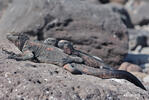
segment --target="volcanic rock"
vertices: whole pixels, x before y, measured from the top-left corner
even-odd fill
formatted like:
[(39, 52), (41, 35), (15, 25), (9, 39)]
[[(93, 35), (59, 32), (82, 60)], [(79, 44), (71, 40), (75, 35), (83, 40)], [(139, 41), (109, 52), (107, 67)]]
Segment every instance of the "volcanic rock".
[(59, 39), (65, 39), (71, 41), (75, 44), (76, 48), (82, 51), (84, 51), (90, 54), (100, 57), (108, 64), (117, 68), (116, 64), (117, 65), (120, 65), (124, 57), (127, 53), (128, 47), (127, 49), (128, 41), (127, 28), (125, 22), (124, 24), (124, 19), (127, 20), (127, 17), (122, 20), (122, 16), (124, 17), (125, 14), (122, 15), (118, 12), (122, 11), (117, 7), (114, 8), (113, 6), (109, 7), (109, 5), (99, 5), (92, 3), (86, 2), (79, 0), (24, 0), (12, 0), (14, 1), (10, 4), (5, 13), (2, 17), (0, 23), (0, 31), (5, 37), (5, 33), (12, 32), (24, 32), (33, 36), (37, 36), (37, 40), (42, 40), (46, 38), (51, 37)]
[(123, 62), (119, 68), (119, 70), (124, 70), (130, 72), (142, 72), (142, 68), (140, 66), (126, 62), (124, 62), (124, 64)]

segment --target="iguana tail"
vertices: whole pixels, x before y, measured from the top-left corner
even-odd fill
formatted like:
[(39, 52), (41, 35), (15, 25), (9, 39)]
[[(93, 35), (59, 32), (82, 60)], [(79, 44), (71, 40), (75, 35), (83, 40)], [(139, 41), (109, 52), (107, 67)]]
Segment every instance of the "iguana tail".
[(73, 66), (81, 72), (85, 74), (91, 75), (94, 76), (105, 79), (114, 78), (121, 79), (125, 79), (139, 87), (145, 90), (146, 90), (146, 89), (142, 83), (141, 83), (139, 79), (132, 74), (126, 71), (121, 70), (107, 69), (102, 68), (104, 69), (99, 69), (87, 66)]

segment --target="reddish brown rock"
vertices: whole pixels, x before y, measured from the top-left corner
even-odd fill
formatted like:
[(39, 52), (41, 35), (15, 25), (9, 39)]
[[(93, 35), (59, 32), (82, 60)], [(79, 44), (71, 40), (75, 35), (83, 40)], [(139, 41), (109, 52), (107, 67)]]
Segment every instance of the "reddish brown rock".
[(125, 70), (129, 72), (142, 72), (142, 68), (140, 66), (126, 62), (125, 62), (121, 64), (119, 68), (119, 70)]

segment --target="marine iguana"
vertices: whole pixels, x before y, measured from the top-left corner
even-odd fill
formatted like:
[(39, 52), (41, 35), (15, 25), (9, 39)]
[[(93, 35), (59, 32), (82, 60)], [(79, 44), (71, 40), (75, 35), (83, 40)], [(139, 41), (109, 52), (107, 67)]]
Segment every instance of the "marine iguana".
[(54, 64), (62, 67), (67, 70), (73, 74), (86, 74), (94, 76), (101, 78), (112, 78), (125, 79), (133, 83), (137, 86), (145, 90), (147, 89), (143, 86), (143, 85), (135, 76), (128, 72), (120, 70), (116, 70), (108, 67), (100, 60), (95, 57), (92, 56), (84, 53), (80, 51), (75, 50), (72, 45), (64, 40), (59, 41), (57, 45), (58, 47), (51, 45), (48, 44), (54, 44), (52, 43), (47, 43), (46, 41), (42, 43), (37, 41), (34, 41), (30, 40), (28, 36), (24, 34), (9, 34), (8, 36), (7, 34), (7, 39), (14, 43), (19, 49), (22, 53), (23, 54), (18, 54), (10, 53), (10, 56), (8, 56), (9, 59), (24, 60), (35, 60), (38, 62)]
[[(75, 49), (74, 48), (71, 42), (70, 42), (66, 40), (60, 40), (58, 43), (58, 47), (64, 50), (65, 53), (71, 55), (77, 55), (77, 56), (82, 58), (84, 62), (84, 65), (81, 65), (85, 67), (81, 67), (80, 64), (70, 64), (76, 68), (76, 69), (83, 70), (84, 73), (87, 74), (95, 76), (102, 78), (110, 78), (125, 79), (129, 81), (139, 87), (145, 90), (146, 90), (146, 89), (140, 81), (132, 74), (126, 71), (122, 70), (118, 70), (114, 69), (111, 67), (107, 65), (103, 62), (101, 58), (96, 57), (85, 53)], [(71, 68), (69, 66), (71, 65), (67, 65), (67, 67), (64, 68), (67, 68), (68, 67), (69, 69), (73, 70), (71, 66)]]
[(62, 51), (62, 50), (58, 48), (53, 46), (54, 45), (45, 45), (45, 44), (38, 41), (32, 41), (28, 39), (30, 38), (26, 35), (22, 34), (16, 34), (14, 35), (7, 35), (7, 38), (15, 44), (19, 49), (22, 53), (23, 54), (14, 54), (14, 53), (9, 56), (8, 58), (12, 59), (21, 60), (35, 60), (40, 63), (49, 63), (54, 64), (60, 66), (62, 66), (68, 63), (73, 63), (71, 62), (77, 63), (81, 63), (83, 62), (82, 58), (75, 56), (70, 56), (67, 54), (63, 52)]

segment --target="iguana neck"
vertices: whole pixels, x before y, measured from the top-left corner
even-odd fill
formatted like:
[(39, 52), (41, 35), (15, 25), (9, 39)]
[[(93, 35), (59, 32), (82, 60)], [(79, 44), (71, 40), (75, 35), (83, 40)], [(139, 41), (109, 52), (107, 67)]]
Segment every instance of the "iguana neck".
[(19, 37), (18, 43), (15, 43), (17, 47), (18, 47), (21, 52), (25, 44), (29, 39), (29, 37), (24, 35), (23, 35)]
[(24, 46), (28, 40), (20, 40), (17, 46), (18, 47), (21, 52)]

